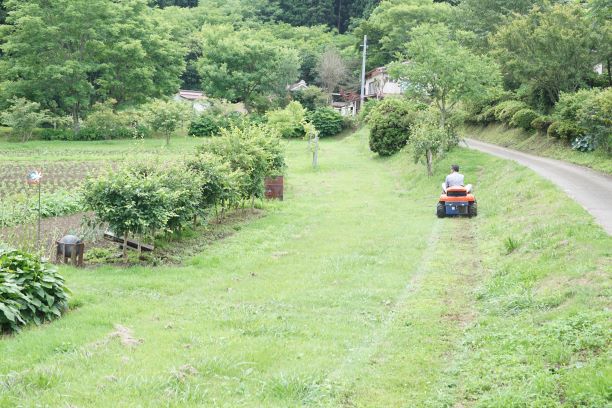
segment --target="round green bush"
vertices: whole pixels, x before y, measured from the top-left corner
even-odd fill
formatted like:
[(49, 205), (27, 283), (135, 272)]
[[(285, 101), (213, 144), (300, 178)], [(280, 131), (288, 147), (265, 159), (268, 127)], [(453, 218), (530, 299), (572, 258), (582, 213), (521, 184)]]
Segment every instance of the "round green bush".
[(316, 129), (320, 132), (319, 137), (326, 137), (333, 136), (339, 133), (343, 130), (344, 122), (342, 115), (332, 108), (326, 107), (324, 108), (319, 108), (312, 112), (308, 112), (307, 117), (308, 121), (314, 125)]
[(190, 123), (189, 128), (188, 134), (191, 136), (202, 137), (206, 137), (216, 135), (219, 131), (221, 127), (221, 122), (218, 115), (204, 113), (196, 118)]
[(495, 106), (494, 111), (495, 120), (508, 124), (516, 112), (523, 109), (529, 108), (527, 104), (521, 101), (512, 100), (508, 100), (502, 102)]
[(283, 109), (279, 109), (267, 112), (265, 117), (267, 118), (267, 124), (278, 131), (283, 138), (303, 138), (305, 134), (303, 125), (303, 121), (306, 115), (306, 110), (298, 101), (292, 101)]
[(570, 141), (576, 138), (584, 136), (584, 129), (572, 122), (562, 120), (553, 122), (548, 128), (547, 132), (548, 136), (563, 139)]
[(540, 131), (545, 132), (547, 131), (552, 122), (550, 118), (548, 116), (540, 115), (538, 116), (532, 120), (531, 125), (532, 128)]
[(373, 109), (369, 115), (370, 134), (369, 145), (371, 151), (377, 153), (381, 156), (390, 156), (402, 149), (409, 140), (411, 129), (416, 120), (416, 111), (412, 105), (404, 100), (393, 98), (389, 98), (380, 103)]
[(486, 124), (494, 122), (496, 120), (495, 115), (495, 108), (497, 107), (490, 107), (481, 113), (477, 115), (476, 115), (475, 119), (476, 123), (481, 123)]
[(562, 92), (557, 103), (555, 105), (553, 115), (557, 120), (561, 121), (576, 122), (578, 117), (578, 112), (585, 103), (600, 92), (598, 89), (583, 89), (573, 93), (568, 93)]
[(57, 273), (57, 269), (33, 255), (6, 247), (0, 247), (0, 332), (15, 331), (22, 325), (32, 322), (39, 324), (61, 316), (67, 308), (67, 294), (68, 290), (65, 286), (63, 277)]
[(530, 130), (532, 121), (537, 118), (539, 114), (533, 110), (528, 108), (526, 108), (518, 111), (513, 115), (510, 121), (510, 126), (515, 127), (519, 127), (525, 130)]
[(375, 99), (371, 99), (367, 101), (361, 106), (361, 107), (359, 111), (358, 118), (359, 122), (367, 124), (369, 119), (369, 116), (370, 112), (382, 101)]
[(560, 121), (556, 131), (560, 138), (570, 141), (576, 138), (584, 136), (584, 129), (577, 125), (576, 123), (567, 121)]
[(557, 132), (560, 122), (556, 121), (554, 121), (548, 126), (547, 131), (547, 135), (550, 137), (557, 138), (561, 137), (560, 136)]
[(594, 93), (584, 101), (577, 113), (577, 124), (583, 129), (585, 134), (591, 136), (594, 147), (610, 153), (612, 149), (612, 131), (609, 130), (612, 128), (612, 87), (607, 89)]

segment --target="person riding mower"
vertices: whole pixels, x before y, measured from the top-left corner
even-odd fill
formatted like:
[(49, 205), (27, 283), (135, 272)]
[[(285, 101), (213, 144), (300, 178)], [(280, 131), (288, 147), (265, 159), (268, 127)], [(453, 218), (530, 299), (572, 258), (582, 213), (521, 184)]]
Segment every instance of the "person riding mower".
[(477, 203), (475, 197), (472, 193), (472, 185), (464, 186), (464, 176), (460, 174), (458, 165), (451, 165), (451, 173), (447, 176), (445, 181), (442, 186), (443, 192), (439, 199), (436, 211), (437, 217), (442, 218), (449, 216), (466, 216), (470, 217), (477, 216)]

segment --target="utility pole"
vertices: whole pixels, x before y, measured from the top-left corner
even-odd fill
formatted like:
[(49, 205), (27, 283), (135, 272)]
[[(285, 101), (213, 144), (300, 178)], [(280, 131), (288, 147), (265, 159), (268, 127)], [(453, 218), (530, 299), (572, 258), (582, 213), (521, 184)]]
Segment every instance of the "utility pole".
[(366, 65), (367, 43), (367, 35), (364, 36), (363, 51), (362, 69), (361, 80), (361, 87), (360, 100), (360, 104), (359, 109), (360, 107), (360, 110), (364, 103), (365, 95), (365, 81)]

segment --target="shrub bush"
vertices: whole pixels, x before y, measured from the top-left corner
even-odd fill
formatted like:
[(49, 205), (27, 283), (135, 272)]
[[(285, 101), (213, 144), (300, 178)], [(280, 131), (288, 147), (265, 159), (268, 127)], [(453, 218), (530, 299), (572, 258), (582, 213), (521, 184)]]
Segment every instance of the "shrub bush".
[(571, 122), (567, 121), (555, 121), (549, 126), (547, 131), (547, 135), (551, 137), (569, 140), (570, 141), (577, 137), (582, 137), (584, 134), (584, 130), (575, 124)]
[(112, 231), (120, 236), (126, 236), (130, 234), (154, 234), (159, 231), (166, 230), (168, 221), (174, 214), (172, 192), (166, 186), (160, 172), (154, 163), (138, 163), (115, 171), (110, 171), (95, 178), (87, 180), (83, 189), (84, 202), (87, 209), (95, 212), (97, 218), (100, 222), (107, 223)]
[(584, 136), (584, 129), (577, 125), (576, 123), (568, 121), (558, 121), (557, 124), (556, 133), (560, 139), (564, 139), (571, 142), (575, 138)]
[(222, 125), (221, 123), (220, 116), (209, 112), (205, 112), (194, 119), (190, 123), (188, 133), (191, 136), (202, 137), (206, 137), (216, 135), (220, 130)]
[(553, 116), (556, 120), (560, 121), (577, 122), (578, 118), (578, 111), (584, 104), (588, 100), (598, 93), (600, 91), (596, 89), (583, 89), (573, 93), (568, 93), (562, 92), (559, 98), (559, 100), (554, 107)]
[(291, 93), (294, 100), (298, 102), (307, 110), (312, 111), (324, 107), (328, 105), (328, 96), (321, 88), (314, 86), (308, 86), (307, 88)]
[(65, 286), (63, 277), (57, 273), (57, 269), (30, 254), (5, 247), (0, 247), (0, 331), (17, 331), (21, 325), (31, 322), (38, 324), (61, 316), (67, 307), (67, 295), (68, 291)]
[(202, 214), (201, 192), (200, 188), (203, 183), (198, 173), (182, 165), (178, 165), (164, 166), (163, 170), (158, 168), (154, 170), (159, 172), (161, 185), (170, 192), (169, 207), (170, 213), (165, 225), (165, 230), (170, 233), (180, 231), (187, 225), (193, 221), (197, 216)]
[(75, 132), (70, 129), (42, 129), (38, 137), (42, 140), (53, 141), (57, 140), (64, 141), (69, 141), (74, 140)]
[(244, 119), (243, 115), (237, 112), (231, 112), (227, 114), (216, 108), (211, 108), (193, 119), (190, 123), (188, 133), (189, 135), (197, 137), (206, 137), (218, 135), (222, 129), (226, 129), (235, 126), (242, 126)]
[(140, 117), (140, 113), (136, 112), (124, 112), (116, 113), (105, 110), (101, 112), (99, 110), (89, 115), (78, 133), (71, 129), (51, 129), (49, 128), (41, 129), (38, 138), (51, 141), (55, 140), (66, 141), (94, 141), (116, 139), (139, 138), (149, 137), (151, 133), (150, 129), (144, 125), (144, 119)]
[(612, 88), (608, 88), (602, 91), (591, 93), (590, 97), (584, 101), (577, 113), (577, 123), (586, 135), (590, 136), (594, 147), (599, 148), (609, 153), (612, 148)]
[(547, 130), (547, 135), (550, 137), (556, 138), (560, 138), (560, 136), (557, 131), (560, 124), (561, 123), (557, 121), (553, 121), (549, 126)]
[(355, 116), (347, 115), (348, 116), (343, 116), (343, 128), (346, 129), (356, 129), (358, 125), (358, 121)]
[(513, 127), (519, 127), (525, 130), (530, 130), (532, 121), (540, 115), (532, 109), (526, 108), (527, 109), (522, 109), (516, 112), (512, 117), (509, 124)]
[[(505, 91), (500, 88), (489, 89), (485, 95), (481, 95), (477, 98), (464, 101), (461, 108), (466, 112), (466, 122), (477, 123), (487, 123), (492, 122), (495, 120), (493, 115), (488, 116), (483, 114), (501, 102), (504, 101), (515, 98), (515, 95), (511, 92)], [(489, 116), (490, 119), (486, 121), (482, 121)]]
[(495, 115), (496, 107), (494, 106), (488, 108), (481, 113), (475, 116), (475, 122), (478, 123), (482, 123), (486, 124), (494, 122), (496, 119)]
[(312, 112), (308, 112), (306, 116), (307, 120), (314, 125), (316, 129), (320, 132), (319, 137), (328, 137), (333, 136), (339, 133), (343, 130), (343, 119), (342, 115), (332, 108), (326, 107), (324, 108), (319, 108)]
[(494, 112), (495, 120), (508, 124), (513, 116), (520, 110), (530, 108), (527, 104), (521, 101), (512, 100), (508, 100), (502, 102), (495, 106)]
[[(142, 112), (134, 110), (119, 112), (113, 110), (114, 101), (111, 100), (105, 103), (95, 105), (92, 112), (88, 115), (84, 122), (81, 130), (75, 134), (74, 131), (68, 140), (77, 140), (88, 141), (117, 139), (136, 138), (141, 138), (149, 136), (151, 132), (149, 128), (145, 125), (145, 118)], [(57, 133), (61, 136), (68, 136), (69, 132)]]
[(538, 115), (537, 117), (532, 120), (531, 125), (532, 128), (543, 132), (547, 132), (548, 129), (552, 122), (551, 118), (547, 116), (542, 115)]
[[(239, 185), (240, 199), (245, 200), (263, 197), (264, 191), (264, 179), (270, 175), (273, 167), (284, 165), (284, 156), (274, 156), (273, 152), (275, 143), (280, 148), (279, 134), (264, 125), (254, 125), (241, 128), (222, 129), (220, 137), (209, 139), (206, 144), (197, 148), (200, 154), (207, 153), (217, 156), (222, 160), (229, 163), (230, 168), (236, 175)], [(230, 202), (229, 205), (236, 204), (236, 202)], [(278, 163), (282, 157), (282, 164)]]
[(381, 102), (380, 100), (372, 99), (370, 99), (364, 103), (359, 112), (358, 119), (360, 123), (362, 123), (367, 124), (369, 119), (369, 115), (374, 108)]
[(404, 100), (395, 98), (388, 98), (383, 101), (374, 108), (369, 115), (368, 121), (371, 128), (369, 142), (370, 150), (382, 156), (389, 156), (401, 150), (406, 144), (409, 138), (412, 127), (416, 119), (416, 108), (408, 102)]
[(219, 205), (223, 206), (227, 203), (230, 203), (238, 200), (240, 196), (240, 190), (239, 192), (241, 174), (231, 170), (229, 163), (223, 161), (222, 157), (206, 152), (201, 152), (192, 159), (188, 161), (187, 166), (193, 171), (199, 174), (200, 178), (200, 196), (199, 200), (201, 207), (201, 214), (208, 215), (212, 209), (217, 210)]
[(305, 134), (303, 123), (306, 115), (306, 111), (299, 102), (293, 101), (288, 104), (286, 108), (270, 111), (266, 115), (268, 125), (279, 132), (282, 137), (287, 138), (303, 138)]

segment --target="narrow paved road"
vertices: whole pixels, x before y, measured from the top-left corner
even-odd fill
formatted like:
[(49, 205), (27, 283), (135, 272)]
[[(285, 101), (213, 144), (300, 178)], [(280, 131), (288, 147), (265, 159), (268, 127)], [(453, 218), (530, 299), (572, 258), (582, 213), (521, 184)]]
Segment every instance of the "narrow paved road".
[(530, 168), (542, 176), (556, 184), (594, 216), (597, 222), (612, 236), (612, 177), (584, 167), (553, 159), (536, 156), (472, 139), (465, 139), (467, 147), (506, 159), (513, 160)]

